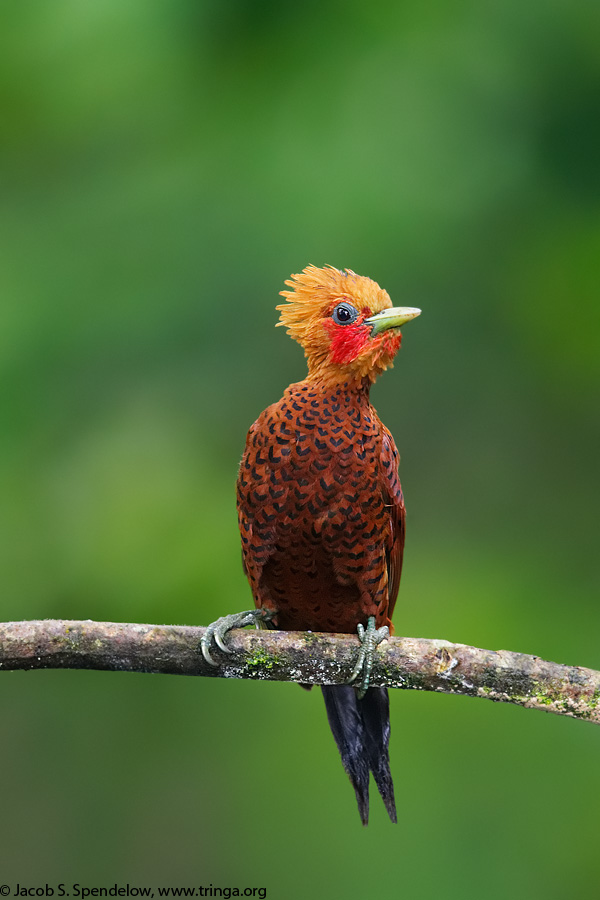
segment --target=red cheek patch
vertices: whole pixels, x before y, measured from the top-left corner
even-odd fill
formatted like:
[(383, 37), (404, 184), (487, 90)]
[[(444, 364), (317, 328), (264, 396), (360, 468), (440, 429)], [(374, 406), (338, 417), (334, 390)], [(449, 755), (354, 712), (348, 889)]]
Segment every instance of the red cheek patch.
[(400, 331), (395, 332), (397, 333), (387, 332), (384, 336), (384, 340), (383, 342), (386, 352), (393, 356), (400, 349), (402, 337)]
[(342, 326), (336, 325), (331, 319), (325, 323), (325, 328), (331, 339), (330, 360), (336, 364), (346, 364), (352, 362), (359, 354), (369, 339), (371, 331), (370, 327), (359, 323)]

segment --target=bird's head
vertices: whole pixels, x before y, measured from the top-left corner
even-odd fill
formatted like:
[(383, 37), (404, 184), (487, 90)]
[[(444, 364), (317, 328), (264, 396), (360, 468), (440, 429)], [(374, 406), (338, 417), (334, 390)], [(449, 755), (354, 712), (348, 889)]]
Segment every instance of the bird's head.
[(288, 334), (301, 344), (308, 362), (309, 377), (331, 384), (373, 382), (381, 372), (391, 365), (401, 343), (400, 327), (420, 314), (420, 309), (392, 306), (389, 295), (372, 280), (348, 270), (341, 271), (331, 266), (323, 268), (308, 266), (302, 273), (293, 275), (286, 283), (293, 290), (280, 292), (288, 302), (277, 307), (281, 313), (279, 325), (286, 327)]

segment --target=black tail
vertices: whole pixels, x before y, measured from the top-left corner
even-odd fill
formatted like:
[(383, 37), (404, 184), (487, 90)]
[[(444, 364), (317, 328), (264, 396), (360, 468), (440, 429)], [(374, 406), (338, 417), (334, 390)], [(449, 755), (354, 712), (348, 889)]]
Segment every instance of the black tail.
[(388, 693), (386, 688), (369, 688), (362, 701), (357, 699), (356, 690), (348, 685), (322, 686), (329, 723), (342, 758), (342, 762), (354, 788), (363, 825), (368, 824), (369, 808), (369, 779), (371, 771), (392, 822), (397, 822), (393, 785), (389, 760), (389, 749), (390, 726)]

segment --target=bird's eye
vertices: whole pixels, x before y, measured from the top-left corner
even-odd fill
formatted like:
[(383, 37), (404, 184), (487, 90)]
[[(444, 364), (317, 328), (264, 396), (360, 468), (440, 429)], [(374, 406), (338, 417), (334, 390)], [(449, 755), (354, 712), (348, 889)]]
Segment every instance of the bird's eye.
[(333, 310), (332, 317), (335, 323), (339, 325), (348, 325), (355, 322), (359, 315), (357, 309), (349, 303), (344, 302), (337, 305)]

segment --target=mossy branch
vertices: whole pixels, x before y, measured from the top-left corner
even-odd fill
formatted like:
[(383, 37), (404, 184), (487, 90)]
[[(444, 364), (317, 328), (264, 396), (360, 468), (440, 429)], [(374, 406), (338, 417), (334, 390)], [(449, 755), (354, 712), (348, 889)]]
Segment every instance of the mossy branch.
[[(166, 626), (86, 621), (45, 620), (0, 623), (0, 670), (55, 668), (89, 669), (301, 682), (307, 684), (343, 684), (352, 670), (358, 646), (355, 636), (314, 633), (234, 630), (228, 635), (229, 656), (215, 649), (214, 656), (221, 664), (214, 669), (205, 662), (197, 647), (205, 628), (186, 626)], [(507, 702), (600, 723), (600, 672), (580, 667), (560, 665), (528, 655), (506, 651), (491, 651), (445, 641), (397, 637), (389, 639), (378, 647), (371, 684), (397, 688), (427, 690), (466, 695)]]

